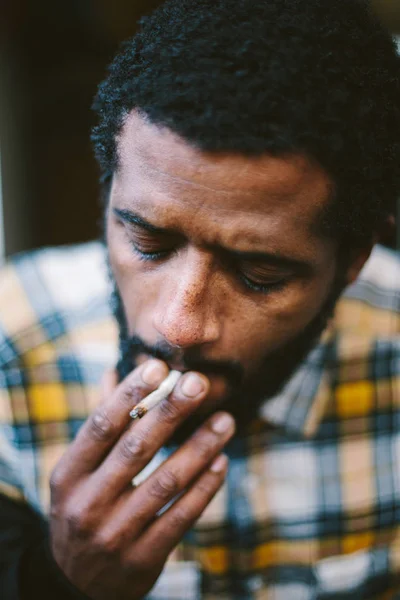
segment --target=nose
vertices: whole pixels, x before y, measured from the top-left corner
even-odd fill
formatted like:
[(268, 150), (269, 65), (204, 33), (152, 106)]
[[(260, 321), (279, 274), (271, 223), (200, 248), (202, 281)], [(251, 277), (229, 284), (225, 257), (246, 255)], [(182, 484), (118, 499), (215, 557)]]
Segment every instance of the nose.
[(163, 286), (158, 298), (157, 306), (153, 314), (153, 326), (161, 337), (172, 346), (182, 348), (187, 348), (192, 346), (213, 343), (219, 339), (221, 331), (220, 317), (217, 305), (217, 298), (216, 289), (212, 290), (214, 278), (212, 260), (203, 252), (193, 249), (188, 249), (182, 257), (176, 257), (174, 268), (163, 280)]

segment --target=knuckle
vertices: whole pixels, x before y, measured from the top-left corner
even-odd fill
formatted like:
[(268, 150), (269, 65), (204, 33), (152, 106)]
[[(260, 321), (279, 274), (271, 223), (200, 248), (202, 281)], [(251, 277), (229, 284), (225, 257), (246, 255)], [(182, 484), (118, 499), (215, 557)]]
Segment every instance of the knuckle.
[(122, 461), (129, 464), (140, 459), (145, 458), (146, 454), (146, 450), (147, 446), (144, 439), (137, 435), (130, 434), (125, 436), (121, 441), (118, 447), (119, 449), (119, 455)]
[(66, 516), (65, 519), (69, 530), (73, 535), (79, 539), (85, 539), (89, 538), (92, 534), (93, 530), (93, 525), (92, 520), (88, 512), (85, 508), (76, 506), (66, 512)]
[(131, 409), (136, 404), (142, 399), (143, 391), (137, 386), (133, 382), (125, 384), (121, 392), (120, 399), (121, 403)]
[(108, 441), (113, 438), (114, 429), (112, 423), (107, 414), (104, 410), (99, 410), (93, 414), (89, 422), (89, 426), (88, 431), (90, 437), (96, 441)]
[(181, 529), (185, 527), (192, 522), (194, 516), (188, 507), (180, 506), (176, 506), (171, 512), (169, 516), (169, 525), (172, 530)]
[(214, 456), (220, 445), (219, 441), (214, 435), (207, 431), (202, 431), (198, 432), (193, 438), (193, 442), (197, 455), (199, 456), (204, 460), (208, 461)]
[(169, 470), (163, 469), (157, 476), (150, 489), (149, 494), (161, 500), (168, 500), (173, 497), (178, 493), (179, 487), (179, 483), (177, 478), (175, 474)]
[(60, 470), (56, 468), (51, 474), (49, 482), (50, 490), (51, 494), (51, 498), (58, 497), (62, 491), (64, 478)]
[(51, 523), (60, 522), (62, 519), (62, 511), (60, 510), (60, 506), (54, 503), (50, 503), (49, 514), (49, 520)]
[(195, 484), (199, 492), (201, 492), (204, 496), (208, 497), (212, 497), (221, 485), (221, 481), (216, 477), (204, 476)]
[(181, 415), (179, 408), (172, 402), (167, 399), (161, 402), (159, 406), (159, 419), (161, 423), (168, 424), (172, 424), (176, 423), (179, 419)]
[(97, 534), (94, 540), (94, 544), (98, 552), (105, 555), (114, 556), (120, 553), (121, 549), (121, 544), (120, 539), (115, 535), (104, 531)]
[(131, 570), (140, 570), (144, 577), (148, 575), (152, 575), (157, 570), (159, 563), (158, 554), (159, 549), (151, 545), (146, 544), (141, 546), (139, 553), (135, 547), (128, 547), (126, 552), (121, 552), (121, 563), (126, 565)]

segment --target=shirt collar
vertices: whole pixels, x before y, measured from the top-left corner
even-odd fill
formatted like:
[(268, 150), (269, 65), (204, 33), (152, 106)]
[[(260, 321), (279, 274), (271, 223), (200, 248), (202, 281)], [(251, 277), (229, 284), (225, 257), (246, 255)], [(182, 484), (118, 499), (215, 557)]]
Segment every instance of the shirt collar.
[(306, 437), (312, 437), (315, 433), (326, 409), (331, 393), (330, 371), (328, 367), (332, 358), (334, 334), (332, 329), (328, 327), (325, 331), (316, 345), (278, 394), (266, 400), (259, 409), (259, 418), (264, 422), (284, 430), (289, 433)]

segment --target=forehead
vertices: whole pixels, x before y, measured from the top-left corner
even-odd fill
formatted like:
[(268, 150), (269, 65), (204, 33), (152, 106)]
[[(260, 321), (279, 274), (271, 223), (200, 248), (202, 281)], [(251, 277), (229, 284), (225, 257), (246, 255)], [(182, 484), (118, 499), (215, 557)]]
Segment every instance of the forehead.
[(330, 198), (332, 185), (329, 178), (322, 168), (301, 155), (274, 157), (269, 155), (257, 156), (245, 156), (240, 154), (205, 152), (194, 147), (169, 130), (150, 123), (133, 111), (124, 124), (118, 142), (118, 169), (114, 179), (113, 196), (127, 208), (135, 207), (148, 218), (161, 217), (165, 226), (165, 220), (173, 220), (177, 216), (203, 225), (207, 229), (213, 223), (227, 230), (227, 235), (265, 240), (266, 235), (281, 235), (284, 230), (290, 235), (302, 229), (304, 234), (309, 236), (316, 219)]

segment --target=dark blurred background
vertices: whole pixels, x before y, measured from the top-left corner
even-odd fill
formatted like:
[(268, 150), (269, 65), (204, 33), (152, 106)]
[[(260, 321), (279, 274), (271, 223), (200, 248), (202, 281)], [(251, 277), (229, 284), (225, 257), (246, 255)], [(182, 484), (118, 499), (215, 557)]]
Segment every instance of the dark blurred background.
[[(2, 204), (0, 227), (0, 256), (35, 247), (84, 241), (98, 237), (100, 213), (98, 198), (97, 169), (91, 150), (89, 132), (94, 120), (90, 107), (96, 88), (121, 41), (134, 34), (138, 18), (160, 4), (160, 0), (70, 0), (66, 3), (43, 0), (0, 0), (0, 153)], [(400, 34), (400, 0), (370, 0), (380, 17), (394, 35)], [(386, 242), (393, 247), (396, 243), (396, 237), (394, 233)]]

